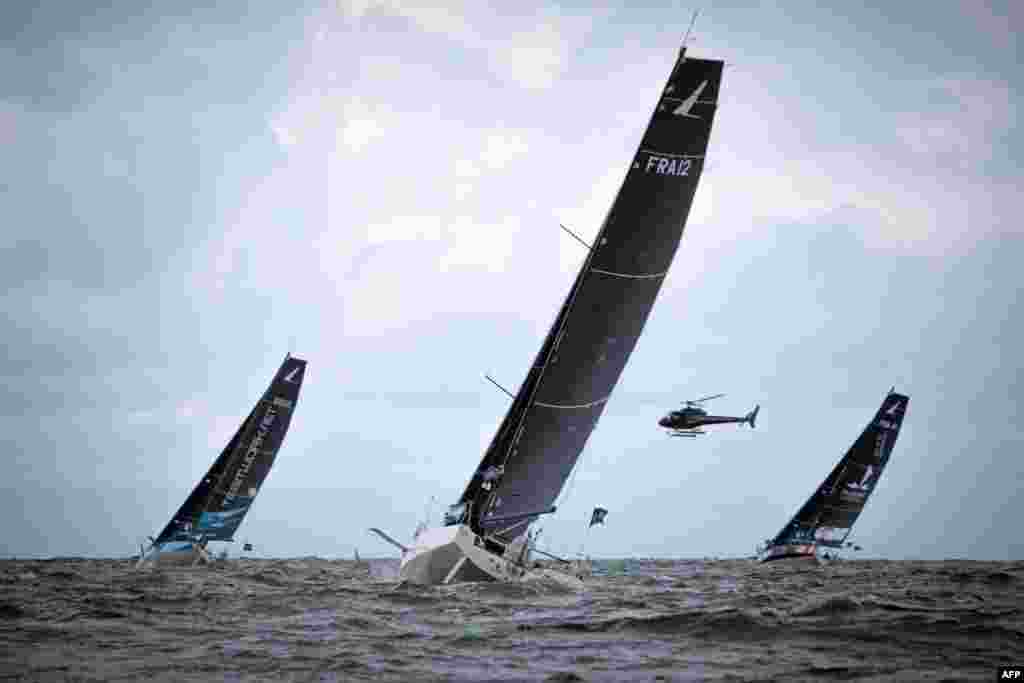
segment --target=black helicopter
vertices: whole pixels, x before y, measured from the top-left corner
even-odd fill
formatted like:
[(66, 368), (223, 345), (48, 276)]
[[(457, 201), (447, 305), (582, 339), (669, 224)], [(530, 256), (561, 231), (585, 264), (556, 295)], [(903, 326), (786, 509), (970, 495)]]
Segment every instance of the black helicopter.
[(710, 415), (699, 405), (707, 401), (724, 396), (724, 394), (718, 394), (691, 401), (685, 401), (682, 409), (671, 412), (659, 420), (659, 426), (667, 428), (670, 436), (694, 437), (705, 432), (698, 428), (706, 425), (732, 423), (749, 424), (751, 428), (755, 428), (755, 422), (760, 406), (758, 405), (744, 417), (716, 416)]

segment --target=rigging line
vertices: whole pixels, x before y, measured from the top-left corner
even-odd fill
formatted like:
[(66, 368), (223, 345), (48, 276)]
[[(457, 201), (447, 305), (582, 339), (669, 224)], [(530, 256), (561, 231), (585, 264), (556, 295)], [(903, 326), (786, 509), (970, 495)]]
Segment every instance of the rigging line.
[(592, 245), (588, 244), (587, 242), (577, 235), (563, 224), (559, 223), (559, 226), (566, 232), (575, 239), (581, 244), (589, 250), (593, 249)]
[(571, 498), (571, 494), (573, 489), (578, 471), (582, 468), (582, 464), (586, 454), (582, 453), (574, 465), (568, 486), (559, 497), (556, 501), (556, 506), (560, 509)]
[(557, 508), (562, 510), (562, 507), (571, 497), (577, 475), (580, 469), (582, 469), (583, 463), (587, 456), (587, 452), (585, 448), (574, 464), (568, 487), (566, 487), (555, 502)]
[(496, 381), (488, 375), (484, 374), (485, 378), (493, 384), (510, 397), (514, 399), (517, 397), (513, 394), (502, 386)]

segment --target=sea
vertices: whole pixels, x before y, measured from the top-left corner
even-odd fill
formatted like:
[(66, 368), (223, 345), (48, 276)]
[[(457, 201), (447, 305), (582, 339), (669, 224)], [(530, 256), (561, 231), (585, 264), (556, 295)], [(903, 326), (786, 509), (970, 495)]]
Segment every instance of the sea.
[(237, 559), (194, 568), (135, 569), (133, 560), (67, 559), (0, 561), (0, 681), (293, 682), (404, 681), (993, 681), (1000, 666), (1024, 664), (1024, 562), (847, 560), (820, 565), (807, 562), (759, 564), (751, 560), (597, 560), (582, 592), (547, 583), (474, 583), (427, 587), (397, 583), (397, 560)]

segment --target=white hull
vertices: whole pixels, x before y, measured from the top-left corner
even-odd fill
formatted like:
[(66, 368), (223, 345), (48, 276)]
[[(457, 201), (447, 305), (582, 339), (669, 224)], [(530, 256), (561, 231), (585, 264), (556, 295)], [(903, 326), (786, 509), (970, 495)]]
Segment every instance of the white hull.
[[(413, 545), (403, 552), (399, 573), (400, 580), (418, 584), (437, 585), (465, 581), (515, 581), (541, 579), (548, 579), (575, 589), (583, 588), (579, 577), (547, 569), (529, 569), (519, 563), (498, 555), (484, 548), (482, 540), (465, 525), (423, 529), (416, 537)], [(518, 558), (520, 548), (513, 547), (507, 553)]]
[(423, 530), (416, 537), (412, 546), (402, 553), (399, 575), (400, 580), (419, 584), (434, 585), (444, 583), (446, 578), (461, 558), (462, 554), (455, 543), (455, 536), (463, 527), (445, 527)]

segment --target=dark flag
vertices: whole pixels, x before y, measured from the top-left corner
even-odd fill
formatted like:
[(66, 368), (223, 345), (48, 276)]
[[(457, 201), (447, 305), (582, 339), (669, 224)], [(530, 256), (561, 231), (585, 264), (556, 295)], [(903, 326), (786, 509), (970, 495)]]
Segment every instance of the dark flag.
[(606, 514), (607, 516), (608, 510), (600, 507), (595, 507), (592, 513), (592, 516), (588, 528), (598, 524), (603, 524)]

